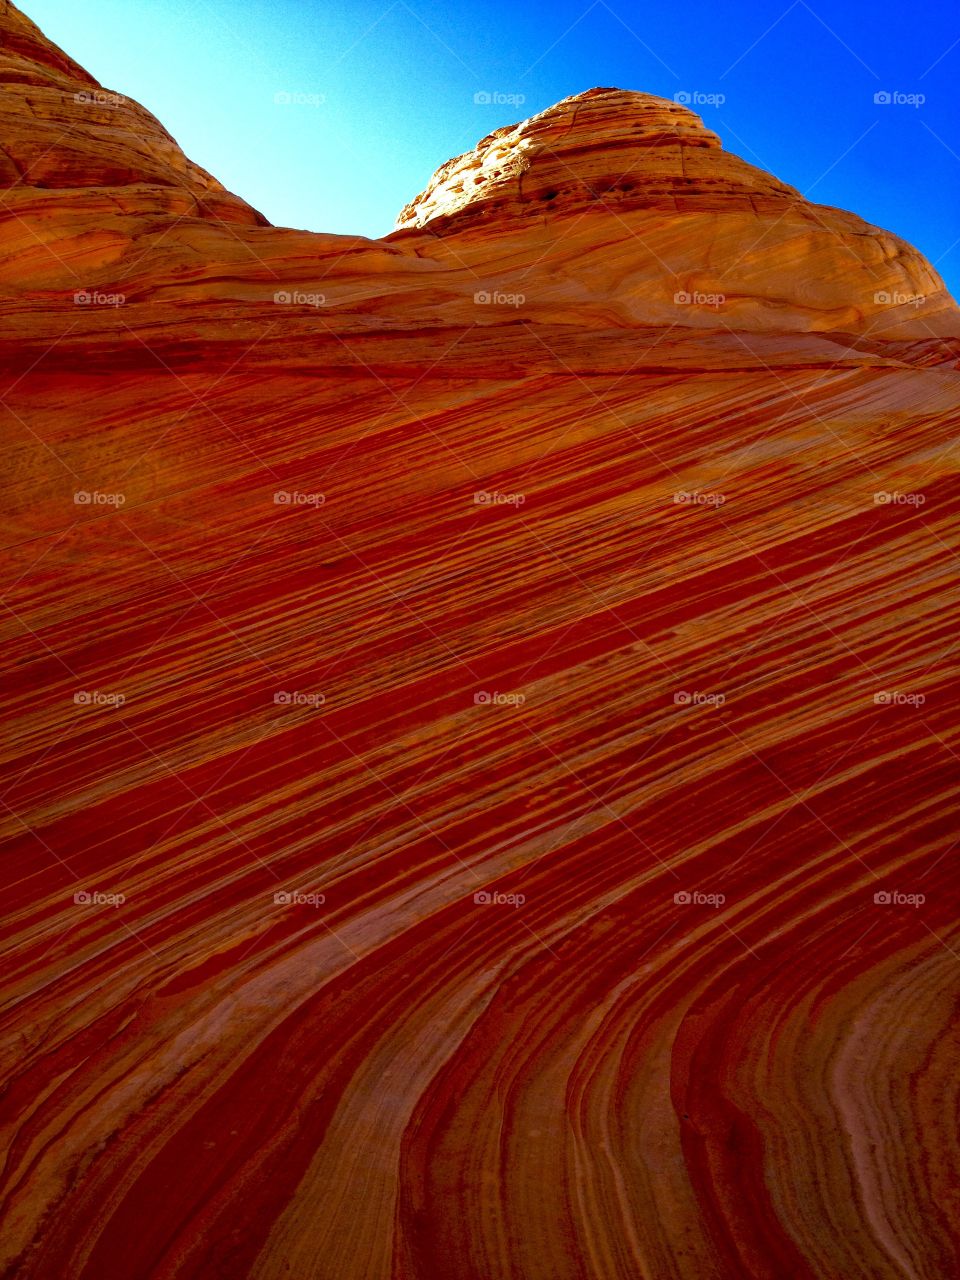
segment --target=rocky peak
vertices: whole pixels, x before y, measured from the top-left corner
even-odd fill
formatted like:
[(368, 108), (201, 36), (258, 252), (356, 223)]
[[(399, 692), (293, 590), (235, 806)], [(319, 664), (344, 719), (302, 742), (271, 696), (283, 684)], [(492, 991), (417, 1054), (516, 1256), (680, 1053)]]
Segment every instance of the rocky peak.
[(190, 161), (160, 122), (138, 102), (103, 86), (47, 38), (26, 16), (6, 0), (0, 2), (0, 188), (13, 192), (20, 202), (49, 191), (95, 189), (108, 194), (123, 210), (188, 214), (219, 221), (261, 226), (266, 220), (199, 166)]
[(566, 99), (520, 123), (490, 132), (474, 149), (441, 165), (424, 191), (400, 212), (395, 237), (430, 236), (433, 253), (444, 254), (444, 241), (456, 240), (455, 261), (472, 264), (474, 250), (499, 262), (496, 287), (506, 294), (520, 293), (541, 308), (565, 307), (565, 316), (627, 324), (649, 323), (709, 328), (831, 330), (928, 336), (958, 330), (958, 311), (935, 270), (911, 245), (849, 212), (812, 203), (797, 190), (724, 149), (719, 138), (686, 106), (648, 94), (611, 88), (595, 88)]
[(419, 227), (440, 218), (480, 217), (503, 211), (534, 216), (551, 211), (570, 211), (601, 201), (610, 207), (654, 206), (680, 210), (758, 198), (780, 202), (802, 198), (792, 188), (724, 150), (720, 140), (690, 108), (654, 95), (611, 88), (595, 88), (568, 98), (522, 122), (490, 132), (473, 150), (444, 163), (434, 174), (425, 190), (403, 209), (397, 221), (397, 228)]
[(12, 82), (29, 83), (45, 83), (55, 77), (81, 81), (89, 85), (98, 83), (83, 68), (45, 37), (40, 29), (22, 12), (6, 0), (0, 0), (0, 65), (5, 85)]

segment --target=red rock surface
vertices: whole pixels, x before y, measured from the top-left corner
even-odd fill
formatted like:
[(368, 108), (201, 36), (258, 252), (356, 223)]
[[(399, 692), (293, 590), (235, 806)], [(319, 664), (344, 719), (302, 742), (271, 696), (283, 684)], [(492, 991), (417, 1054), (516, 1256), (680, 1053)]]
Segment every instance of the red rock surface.
[[(921, 255), (850, 215), (819, 208), (725, 153), (688, 112), (644, 96), (592, 90), (454, 161), (384, 242), (274, 229), (181, 156), (160, 126), (132, 102), (91, 112), (74, 95), (99, 88), (9, 5), (2, 10), (6, 183), (0, 202), (0, 404), (4, 433), (5, 919), (0, 1276), (19, 1280), (280, 1277), (302, 1280), (831, 1280), (958, 1275), (956, 815), (958, 719), (957, 311)], [(498, 149), (507, 178), (461, 201), (445, 180), (486, 168)], [(673, 304), (674, 291), (716, 292), (734, 279), (723, 305)], [(615, 198), (595, 187), (630, 166), (639, 187)], [(883, 290), (926, 297), (920, 305), (874, 302)], [(529, 207), (552, 181), (555, 209)]]

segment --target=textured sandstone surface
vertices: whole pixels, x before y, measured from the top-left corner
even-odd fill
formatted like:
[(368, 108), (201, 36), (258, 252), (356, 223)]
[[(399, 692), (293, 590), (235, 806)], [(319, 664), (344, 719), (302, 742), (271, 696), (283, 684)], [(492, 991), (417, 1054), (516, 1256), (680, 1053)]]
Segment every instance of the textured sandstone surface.
[(774, 212), (784, 214), (786, 204), (800, 201), (799, 192), (723, 150), (718, 136), (705, 128), (699, 115), (682, 105), (642, 93), (598, 88), (567, 99), (516, 126), (500, 128), (480, 141), (474, 150), (447, 162), (434, 175), (426, 190), (401, 211), (397, 227), (421, 226), (437, 218), (464, 214), (497, 218), (501, 231), (504, 214), (521, 217), (596, 208), (598, 203), (620, 211), (642, 207), (661, 207), (672, 213), (728, 207), (741, 212), (745, 205), (756, 209), (769, 202)]
[[(545, 247), (537, 262), (563, 277), (562, 285), (535, 274), (536, 300), (586, 307), (591, 316), (603, 305), (623, 323), (652, 322), (714, 327), (721, 312), (724, 321), (741, 329), (917, 331), (917, 313), (922, 307), (924, 327), (956, 333), (956, 309), (936, 272), (911, 245), (847, 212), (810, 203), (795, 190), (723, 149), (719, 140), (689, 108), (645, 94), (611, 89), (594, 89), (564, 101), (517, 126), (496, 130), (471, 151), (441, 166), (426, 189), (400, 213), (397, 227), (437, 229), (463, 262), (474, 262), (474, 242), (488, 232), (506, 256), (516, 231), (527, 250), (538, 238)], [(676, 294), (687, 295), (678, 308)]]
[(187, 207), (199, 216), (250, 225), (263, 224), (266, 220), (186, 157), (157, 119), (134, 100), (105, 89), (76, 63), (47, 41), (33, 22), (4, 0), (0, 17), (0, 189), (18, 187), (60, 192), (66, 189), (94, 188), (123, 212), (178, 213)]
[[(919, 254), (849, 215), (819, 208), (725, 152), (687, 111), (642, 95), (593, 90), (451, 162), (385, 241), (274, 229), (187, 161), (140, 107), (73, 113), (88, 77), (9, 6), (0, 9), (9, 170), (0, 197), (0, 415), (4, 444), (2, 903), (0, 1275), (5, 1280), (867, 1280), (939, 1280), (960, 1274), (956, 862), (960, 690), (958, 313)], [(691, 293), (724, 279), (739, 280), (736, 300), (717, 308), (672, 303), (677, 274)], [(872, 304), (876, 280), (930, 295), (923, 307)], [(590, 193), (633, 166), (633, 191)]]

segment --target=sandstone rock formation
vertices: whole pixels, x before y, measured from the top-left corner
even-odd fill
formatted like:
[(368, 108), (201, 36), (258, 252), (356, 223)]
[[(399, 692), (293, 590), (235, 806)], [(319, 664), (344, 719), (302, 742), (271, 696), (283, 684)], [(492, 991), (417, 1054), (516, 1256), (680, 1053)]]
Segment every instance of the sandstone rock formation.
[(584, 309), (593, 320), (606, 314), (620, 323), (649, 322), (715, 328), (718, 310), (730, 326), (746, 330), (857, 330), (864, 326), (877, 333), (916, 332), (920, 308), (924, 331), (956, 333), (956, 310), (938, 275), (912, 246), (846, 212), (809, 203), (797, 191), (721, 148), (720, 139), (687, 107), (640, 93), (597, 88), (566, 100), (515, 127), (499, 129), (437, 171), (426, 190), (401, 212), (397, 227), (436, 229), (464, 264), (484, 258), (475, 241), (491, 238), (504, 258), (521, 260), (520, 272), (507, 270), (504, 288), (529, 277), (531, 246), (540, 249), (535, 284), (535, 302)]
[(106, 89), (40, 34), (34, 23), (8, 3), (0, 12), (0, 76), (5, 90), (0, 99), (0, 188), (34, 189), (34, 198), (51, 191), (53, 208), (58, 208), (63, 190), (94, 188), (102, 205), (109, 198), (124, 212), (185, 212), (251, 225), (264, 224), (263, 218), (185, 156), (160, 123), (138, 103)]
[[(956, 1110), (958, 631), (957, 311), (921, 255), (850, 215), (820, 208), (724, 152), (691, 114), (646, 96), (594, 90), (493, 137), (445, 168), (384, 241), (277, 230), (182, 157), (161, 127), (132, 102), (88, 112), (76, 93), (106, 93), (9, 5), (0, 10), (6, 187), (0, 194), (0, 412), (5, 442), (3, 902), (5, 920), (0, 1275), (5, 1280), (207, 1280), (211, 1277), (314, 1280), (938, 1280), (958, 1274)], [(673, 304), (673, 294), (727, 290), (724, 305)], [(881, 291), (924, 293), (924, 305), (873, 302)]]

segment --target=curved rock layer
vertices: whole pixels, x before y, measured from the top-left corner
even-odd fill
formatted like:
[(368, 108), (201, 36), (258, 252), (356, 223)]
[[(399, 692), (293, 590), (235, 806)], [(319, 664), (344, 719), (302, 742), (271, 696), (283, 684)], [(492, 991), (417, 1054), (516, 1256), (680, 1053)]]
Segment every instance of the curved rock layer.
[[(5, 975), (0, 1053), (0, 1276), (7, 1280), (745, 1280), (940, 1280), (959, 1273), (957, 804), (960, 707), (957, 346), (919, 315), (893, 340), (877, 322), (816, 334), (789, 308), (772, 324), (641, 322), (602, 290), (631, 250), (606, 243), (607, 210), (587, 203), (569, 225), (470, 210), (378, 242), (278, 230), (210, 211), (185, 160), (160, 196), (161, 143), (123, 189), (147, 202), (118, 208), (113, 184), (72, 186), (76, 136), (35, 186), (26, 165), (0, 207), (0, 414), (6, 447), (3, 598)], [(7, 7), (7, 64), (39, 79), (36, 103), (82, 73)], [(526, 280), (530, 302), (479, 301), (498, 268)], [(581, 275), (558, 285), (556, 255), (577, 247)], [(664, 207), (662, 236), (689, 241)]]
[(574, 306), (604, 304), (625, 321), (714, 326), (718, 310), (730, 324), (743, 329), (857, 330), (865, 325), (883, 332), (910, 327), (922, 306), (924, 323), (955, 334), (956, 310), (938, 275), (911, 245), (847, 212), (810, 203), (794, 189), (722, 148), (720, 141), (689, 108), (647, 94), (597, 88), (568, 99), (515, 126), (495, 130), (470, 152), (448, 161), (398, 217), (397, 229), (428, 228), (454, 239), (458, 259), (472, 261), (459, 241), (492, 238), (509, 261), (514, 233), (529, 251), (532, 227), (543, 227), (540, 271), (565, 277), (560, 291), (537, 276), (538, 299), (544, 289)]
[(519, 216), (598, 208), (598, 204), (622, 209), (659, 206), (673, 213), (728, 207), (740, 212), (753, 201), (770, 203), (775, 212), (784, 214), (786, 205), (803, 200), (797, 191), (723, 150), (718, 135), (706, 129), (701, 118), (683, 105), (642, 93), (599, 88), (568, 98), (516, 126), (500, 128), (481, 140), (474, 150), (449, 161), (434, 174), (427, 188), (398, 215), (397, 227), (421, 227), (442, 217), (496, 216), (500, 232), (505, 215)]
[(95, 189), (102, 202), (108, 200), (123, 213), (190, 213), (197, 216), (250, 225), (264, 225), (266, 220), (189, 159), (154, 116), (134, 100), (108, 90), (51, 43), (24, 14), (3, 0), (0, 20), (0, 191), (21, 186), (59, 193), (75, 188)]

